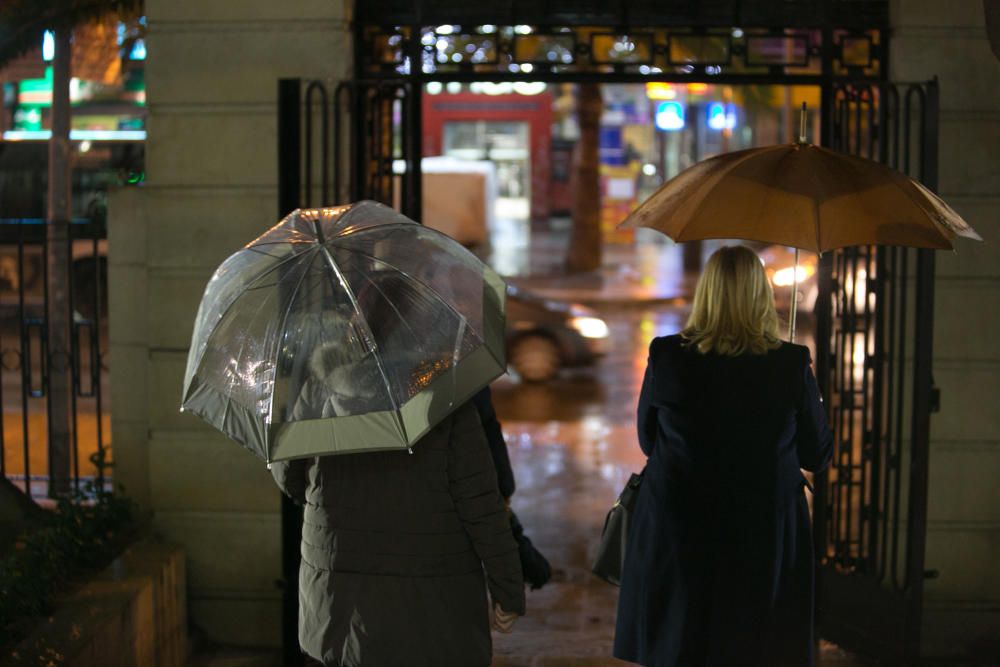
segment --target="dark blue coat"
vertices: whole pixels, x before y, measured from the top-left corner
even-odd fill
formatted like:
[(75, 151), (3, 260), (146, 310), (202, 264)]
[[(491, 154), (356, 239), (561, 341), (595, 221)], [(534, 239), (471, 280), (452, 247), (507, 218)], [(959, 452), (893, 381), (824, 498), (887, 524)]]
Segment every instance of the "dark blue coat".
[(649, 666), (804, 667), (813, 664), (813, 557), (810, 518), (800, 468), (817, 472), (829, 464), (832, 442), (806, 348), (788, 343), (766, 354), (731, 357), (698, 353), (676, 335), (653, 340), (638, 407), (638, 437), (648, 463), (631, 523), (619, 601), (614, 656)]

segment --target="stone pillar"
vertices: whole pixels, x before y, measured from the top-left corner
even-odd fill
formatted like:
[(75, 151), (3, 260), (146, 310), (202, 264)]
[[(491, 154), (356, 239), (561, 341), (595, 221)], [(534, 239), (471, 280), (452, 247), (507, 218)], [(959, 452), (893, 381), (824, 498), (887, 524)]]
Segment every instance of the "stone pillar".
[(278, 646), (281, 632), (281, 595), (274, 582), (281, 576), (279, 495), (264, 464), (190, 415), (179, 413), (182, 377), (197, 305), (211, 273), (226, 256), (277, 222), (277, 81), (283, 77), (341, 79), (350, 74), (351, 40), (347, 17), (350, 3), (333, 0), (244, 0), (147, 0), (148, 52), (146, 75), (149, 112), (145, 186), (116, 192), (109, 201), (112, 419), (117, 478), (153, 517), (154, 529), (187, 551), (190, 619), (213, 641), (229, 645)]
[(923, 649), (928, 656), (1000, 655), (1000, 483), (1000, 410), (1000, 347), (996, 343), (1000, 322), (1000, 159), (1000, 61), (991, 52), (985, 27), (984, 4), (981, 0), (957, 0), (945, 3), (928, 0), (895, 0), (890, 8), (893, 31), (890, 59), (893, 81), (917, 81), (939, 76), (941, 99), (939, 193), (988, 240), (983, 244), (959, 241), (957, 253), (940, 252), (937, 256), (933, 374), (941, 393), (941, 412), (932, 416), (928, 535), (925, 568), (938, 571), (938, 577), (925, 582)]

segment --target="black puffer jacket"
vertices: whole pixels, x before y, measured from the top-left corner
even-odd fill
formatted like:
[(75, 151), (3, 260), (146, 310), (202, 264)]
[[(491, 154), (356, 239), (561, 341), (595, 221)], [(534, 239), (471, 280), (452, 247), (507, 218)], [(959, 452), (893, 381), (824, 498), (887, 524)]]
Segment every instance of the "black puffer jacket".
[(272, 464), (272, 474), (283, 491), (305, 506), (299, 581), (300, 599), (299, 639), (304, 651), (325, 664), (346, 667), (434, 666), (484, 667), (490, 664), (492, 651), (486, 591), (505, 610), (524, 614), (524, 591), (517, 549), (511, 533), (491, 458), (475, 408), (467, 403), (415, 444), (412, 455), (402, 451), (324, 457)]

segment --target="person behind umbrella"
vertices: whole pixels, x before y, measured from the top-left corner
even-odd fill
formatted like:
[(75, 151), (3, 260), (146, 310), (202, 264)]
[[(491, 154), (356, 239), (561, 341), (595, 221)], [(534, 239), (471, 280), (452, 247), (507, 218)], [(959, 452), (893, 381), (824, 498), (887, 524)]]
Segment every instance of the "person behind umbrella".
[[(483, 429), (474, 406), (470, 401), (454, 411), (413, 446), (412, 453), (393, 451), (329, 456), (273, 463), (270, 469), (280, 489), (305, 508), (299, 576), (299, 642), (305, 653), (327, 665), (347, 667), (384, 667), (420, 665), (470, 667), (490, 665), (492, 649), (487, 589), (494, 605), (493, 628), (508, 633), (517, 617), (525, 612), (524, 587), (518, 555)], [(337, 345), (318, 346), (310, 359), (311, 387), (295, 410), (350, 413), (354, 401), (363, 402), (373, 382), (370, 364), (338, 355)], [(373, 322), (387, 319), (376, 315)]]
[(541, 589), (551, 578), (551, 567), (548, 561), (534, 545), (524, 532), (524, 528), (516, 514), (510, 508), (511, 498), (516, 488), (515, 479), (502, 429), (493, 405), (490, 389), (489, 385), (473, 396), (472, 402), (476, 408), (486, 436), (497, 475), (498, 488), (507, 506), (512, 533), (517, 544), (524, 580), (534, 590)]
[(614, 646), (615, 657), (649, 666), (668, 667), (675, 665), (801, 667), (813, 664), (813, 561), (810, 517), (800, 467), (816, 473), (828, 466), (832, 442), (806, 347), (780, 342), (772, 292), (757, 255), (743, 246), (721, 248), (711, 257), (698, 283), (688, 324), (681, 334), (653, 339), (638, 406), (638, 440), (648, 462), (631, 522), (623, 570)]

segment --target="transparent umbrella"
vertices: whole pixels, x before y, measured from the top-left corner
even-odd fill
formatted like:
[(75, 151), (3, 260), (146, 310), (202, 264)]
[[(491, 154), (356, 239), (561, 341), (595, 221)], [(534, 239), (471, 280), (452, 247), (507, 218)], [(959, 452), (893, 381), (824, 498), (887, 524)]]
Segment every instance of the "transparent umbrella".
[(505, 285), (497, 275), (457, 242), (380, 204), (364, 200), (351, 206), (296, 211), (226, 260), (215, 272), (205, 291), (196, 319), (184, 382), (182, 411), (191, 411), (268, 462), (326, 454), (408, 448), (440, 420), (505, 370), (504, 337)]

